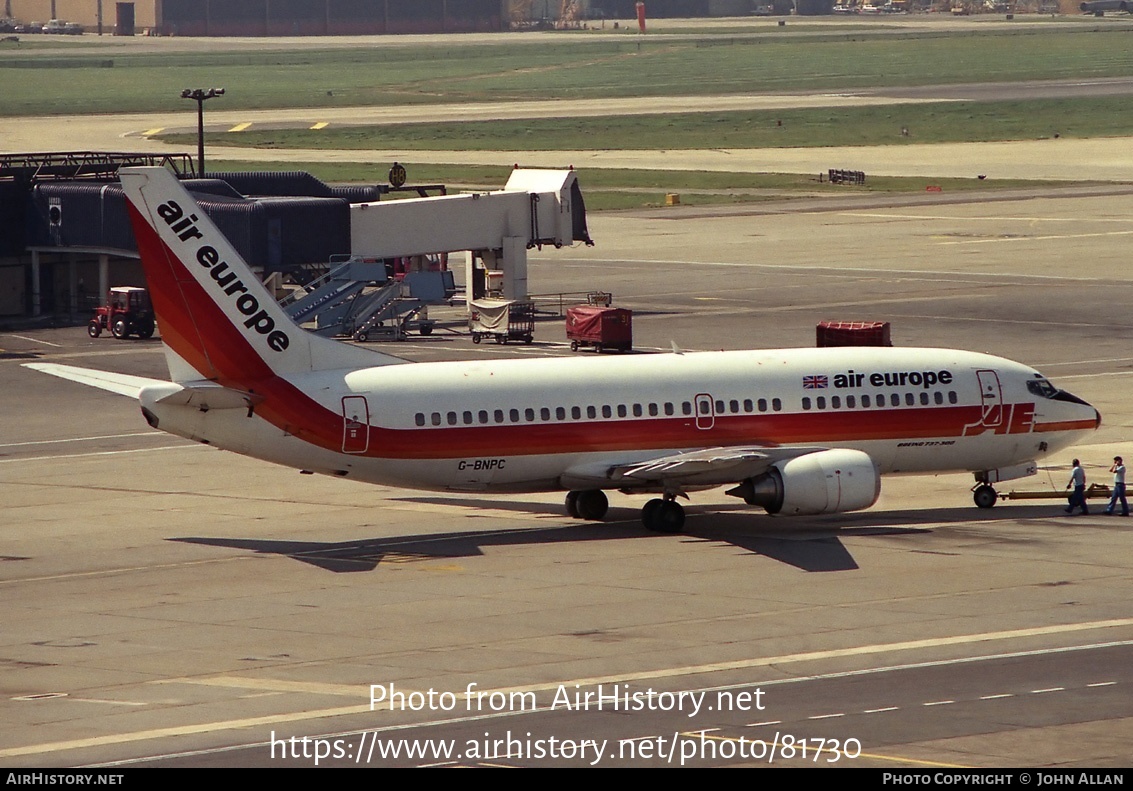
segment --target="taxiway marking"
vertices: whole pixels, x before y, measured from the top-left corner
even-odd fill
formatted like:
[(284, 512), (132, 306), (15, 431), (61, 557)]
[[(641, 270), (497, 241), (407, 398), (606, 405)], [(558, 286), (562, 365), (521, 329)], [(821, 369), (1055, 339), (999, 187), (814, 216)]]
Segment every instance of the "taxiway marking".
[[(1127, 618), (967, 635), (803, 653), (676, 668), (616, 676), (618, 683), (695, 675), (723, 670), (748, 669), (830, 658), (879, 654), (937, 646), (950, 646), (1054, 634), (1065, 634), (1089, 630), (1133, 626), (1133, 618)], [(365, 704), (193, 724), (14, 747), (0, 750), (0, 759), (151, 740), (163, 738), (349, 715), (374, 713), (368, 700)], [(911, 668), (938, 667), (1022, 656), (1036, 656), (1131, 644), (1133, 640), (1108, 643), (1034, 650), (1005, 654), (956, 658), (905, 665), (805, 676), (761, 682), (762, 686), (793, 684), (817, 679), (836, 678), (879, 673)], [(482, 690), (483, 694), (551, 691), (565, 685), (594, 686), (616, 680), (609, 677), (586, 678), (495, 690)], [(530, 711), (509, 711), (412, 724), (419, 728), (524, 715), (541, 709)], [(373, 732), (405, 729), (408, 725), (393, 725), (369, 729)], [(359, 695), (368, 697), (369, 688), (359, 684)]]

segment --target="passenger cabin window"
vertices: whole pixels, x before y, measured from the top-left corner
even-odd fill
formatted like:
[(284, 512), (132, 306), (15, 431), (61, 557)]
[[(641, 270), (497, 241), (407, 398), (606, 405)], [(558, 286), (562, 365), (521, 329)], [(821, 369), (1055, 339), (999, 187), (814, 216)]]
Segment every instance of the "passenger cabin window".
[(514, 408), (509, 410), (509, 416), (510, 422), (515, 423), (519, 422), (520, 419), (519, 410)]
[(627, 417), (627, 407), (623, 404), (619, 404), (617, 407), (617, 414), (619, 418), (623, 418)]
[(635, 403), (633, 406), (633, 413), (634, 417), (639, 417), (643, 416), (643, 409), (641, 404)]
[(689, 416), (693, 414), (692, 404), (688, 401), (684, 401), (686, 402), (682, 402), (682, 411), (683, 415)]
[(478, 422), (481, 424), (487, 424), (489, 421), (489, 413), (485, 410), (480, 410), (478, 413)]
[(675, 410), (674, 405), (670, 402), (666, 402), (664, 405), (664, 411), (667, 416), (672, 416), (675, 414)]
[(556, 420), (561, 421), (566, 420), (566, 411), (564, 407), (557, 407), (555, 411)]
[(648, 406), (648, 415), (655, 417), (659, 415), (659, 409), (658, 404), (654, 403), (650, 403)]
[(782, 410), (782, 401), (778, 398), (774, 398), (772, 401), (772, 405), (773, 411), (777, 412)]
[(504, 412), (500, 409), (496, 409), (494, 412), (494, 419), (497, 424), (505, 422)]
[(442, 423), (442, 418), (439, 412), (432, 412), (430, 418), (431, 416), (431, 422), (433, 426), (440, 426)]
[(577, 406), (573, 406), (571, 409), (571, 417), (573, 420), (577, 420), (581, 419), (582, 411), (581, 413), (581, 408)]
[(612, 410), (610, 405), (602, 405), (602, 415), (604, 418), (608, 418), (612, 417)]
[(802, 410), (811, 410), (811, 399), (808, 397), (803, 397), (801, 402)]

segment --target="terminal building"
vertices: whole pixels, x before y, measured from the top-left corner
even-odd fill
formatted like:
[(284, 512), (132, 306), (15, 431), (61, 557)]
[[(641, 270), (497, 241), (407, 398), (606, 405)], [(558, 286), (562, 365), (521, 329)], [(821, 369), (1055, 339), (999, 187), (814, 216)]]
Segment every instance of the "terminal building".
[(506, 28), (503, 13), (506, 0), (135, 0), (129, 3), (110, 0), (5, 0), (4, 15), (24, 22), (60, 19), (80, 24), (88, 32), (125, 35), (144, 34), (183, 36), (252, 36), (353, 35), (492, 31)]
[(104, 298), (109, 286), (145, 286), (122, 191), (116, 180), (117, 168), (132, 165), (166, 165), (186, 178), (186, 186), (250, 264), (264, 274), (281, 273), (350, 253), (350, 204), (379, 200), (379, 187), (330, 187), (306, 173), (210, 173), (207, 179), (192, 178), (194, 165), (188, 155), (82, 153), (0, 155), (0, 318), (21, 316), (66, 318), (83, 315)]
[[(170, 36), (303, 36), (481, 32), (505, 30), (529, 22), (636, 19), (636, 0), (130, 0), (4, 0), (4, 16), (25, 23), (55, 19), (80, 24), (86, 32), (124, 35), (147, 34)], [(757, 12), (814, 14), (829, 13), (834, 0), (644, 0), (648, 18), (745, 16)]]
[[(252, 268), (285, 300), (307, 292), (290, 314), (299, 322), (312, 321), (321, 333), (356, 336), (408, 311), (451, 299), (456, 289), (448, 263), (450, 254), (463, 254), (467, 301), (490, 297), (527, 299), (527, 250), (537, 246), (565, 247), (577, 242), (592, 243), (586, 227), (585, 207), (575, 171), (514, 169), (503, 189), (448, 196), (443, 185), (405, 185), (403, 168), (394, 184), (331, 186), (304, 172), (211, 172), (199, 178), (188, 155), (77, 152), (0, 155), (0, 322), (29, 320), (57, 324), (82, 323), (113, 287), (146, 287), (118, 170), (126, 166), (162, 166), (175, 171), (196, 202)], [(395, 192), (409, 193), (415, 199), (387, 200)], [(385, 284), (381, 292), (364, 296), (366, 289)]]

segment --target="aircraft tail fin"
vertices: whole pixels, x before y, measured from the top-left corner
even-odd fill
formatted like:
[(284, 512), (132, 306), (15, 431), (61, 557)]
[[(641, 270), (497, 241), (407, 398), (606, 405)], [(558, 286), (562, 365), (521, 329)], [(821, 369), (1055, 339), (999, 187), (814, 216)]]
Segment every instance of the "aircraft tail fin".
[(123, 168), (119, 171), (173, 382), (211, 380), (244, 388), (244, 383), (273, 376), (321, 370), (378, 366), (406, 361), (313, 335), (300, 328), (283, 310), (231, 244), (168, 169), (158, 167)]

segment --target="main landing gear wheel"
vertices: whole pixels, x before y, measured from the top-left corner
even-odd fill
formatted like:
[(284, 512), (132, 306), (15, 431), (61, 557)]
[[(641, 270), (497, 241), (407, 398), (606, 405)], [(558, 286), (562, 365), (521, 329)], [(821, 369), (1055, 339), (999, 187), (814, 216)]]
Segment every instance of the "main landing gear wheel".
[(565, 506), (568, 516), (575, 518), (581, 518), (578, 509), (578, 502), (579, 492), (575, 491), (571, 491), (567, 493), (565, 500)]
[(976, 506), (982, 509), (987, 509), (993, 507), (999, 498), (996, 491), (992, 486), (984, 484), (977, 487), (973, 493), (973, 499)]
[(643, 508), (641, 514), (643, 525), (652, 532), (671, 534), (677, 533), (682, 530), (685, 520), (684, 508), (673, 500), (654, 499), (647, 502)]
[(586, 491), (571, 492), (567, 497), (567, 509), (570, 514), (571, 502), (571, 495), (575, 495), (574, 504), (577, 517), (585, 520), (596, 521), (603, 519), (608, 509), (608, 500), (603, 490), (584, 490)]

